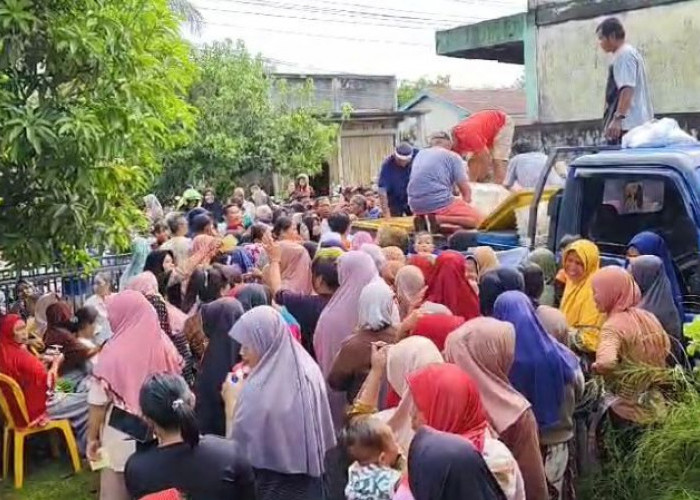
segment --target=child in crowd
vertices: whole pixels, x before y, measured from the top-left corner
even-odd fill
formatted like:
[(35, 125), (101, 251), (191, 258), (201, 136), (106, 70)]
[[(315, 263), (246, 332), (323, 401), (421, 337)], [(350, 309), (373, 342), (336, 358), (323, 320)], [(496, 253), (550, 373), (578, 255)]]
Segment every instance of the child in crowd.
[(331, 232), (336, 233), (340, 238), (340, 242), (347, 251), (351, 248), (351, 239), (350, 235), (351, 223), (350, 218), (347, 213), (337, 212), (330, 215), (328, 219), (328, 224)]
[(169, 229), (167, 224), (163, 221), (158, 221), (154, 222), (151, 233), (153, 237), (151, 245), (151, 250), (156, 250), (167, 241), (170, 237)]
[(377, 193), (372, 191), (366, 194), (366, 198), (368, 210), (368, 215), (370, 219), (378, 219), (382, 217), (382, 212), (380, 204), (377, 199), (378, 197)]
[(401, 477), (401, 472), (395, 468), (397, 462), (400, 458), (399, 448), (391, 429), (387, 424), (376, 418), (370, 417), (360, 417), (353, 421), (345, 431), (344, 440), (351, 458), (354, 462), (350, 466), (348, 470), (348, 482), (345, 490), (346, 500), (391, 500)]
[(433, 236), (429, 232), (423, 231), (416, 234), (414, 242), (414, 249), (417, 255), (429, 258), (433, 263), (435, 259), (435, 255), (433, 253), (435, 248)]

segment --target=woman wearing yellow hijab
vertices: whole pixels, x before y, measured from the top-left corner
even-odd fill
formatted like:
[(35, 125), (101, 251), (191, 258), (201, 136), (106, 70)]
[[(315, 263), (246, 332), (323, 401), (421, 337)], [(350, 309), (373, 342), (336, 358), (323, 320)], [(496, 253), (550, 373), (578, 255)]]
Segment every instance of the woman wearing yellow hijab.
[(604, 315), (599, 312), (595, 304), (592, 283), (592, 276), (599, 269), (600, 261), (600, 254), (597, 246), (589, 240), (582, 239), (574, 242), (564, 250), (564, 270), (566, 274), (566, 285), (560, 309), (566, 317), (569, 327), (577, 330), (576, 337), (584, 351), (595, 352), (597, 348), (599, 337), (599, 330), (604, 320)]

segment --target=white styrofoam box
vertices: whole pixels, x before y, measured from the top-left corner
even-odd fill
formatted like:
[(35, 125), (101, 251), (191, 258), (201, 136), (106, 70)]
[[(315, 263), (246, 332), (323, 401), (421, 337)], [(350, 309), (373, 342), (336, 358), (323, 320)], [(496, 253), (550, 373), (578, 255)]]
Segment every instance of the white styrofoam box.
[(479, 211), (485, 215), (492, 213), (502, 202), (510, 196), (511, 192), (501, 185), (490, 183), (470, 183), (472, 194), (472, 205), (479, 209)]

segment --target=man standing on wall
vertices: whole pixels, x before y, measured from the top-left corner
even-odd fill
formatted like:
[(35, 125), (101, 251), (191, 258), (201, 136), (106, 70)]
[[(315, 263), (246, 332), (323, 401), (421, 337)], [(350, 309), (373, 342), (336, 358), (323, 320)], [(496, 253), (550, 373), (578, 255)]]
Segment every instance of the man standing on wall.
[(645, 123), (654, 117), (653, 108), (650, 96), (644, 61), (639, 52), (632, 46), (625, 41), (625, 30), (618, 18), (608, 18), (598, 26), (596, 32), (602, 49), (607, 53), (612, 54), (612, 61), (609, 68), (605, 99), (604, 130), (606, 138), (610, 144), (620, 144), (622, 137), (631, 129)]

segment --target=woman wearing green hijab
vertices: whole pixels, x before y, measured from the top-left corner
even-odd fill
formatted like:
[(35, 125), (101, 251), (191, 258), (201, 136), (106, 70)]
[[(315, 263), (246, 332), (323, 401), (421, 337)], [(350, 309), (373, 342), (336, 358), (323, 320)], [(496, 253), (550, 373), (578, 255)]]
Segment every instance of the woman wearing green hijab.
[(528, 261), (538, 265), (542, 269), (544, 276), (544, 291), (541, 296), (539, 301), (541, 305), (554, 306), (554, 282), (557, 272), (556, 256), (549, 250), (543, 247), (535, 249), (531, 252), (528, 258)]
[(136, 237), (132, 242), (131, 251), (132, 249), (131, 259), (120, 279), (119, 286), (119, 290), (121, 291), (125, 290), (129, 281), (137, 275), (143, 272), (147, 257), (151, 251), (150, 243), (145, 239), (141, 237)]

